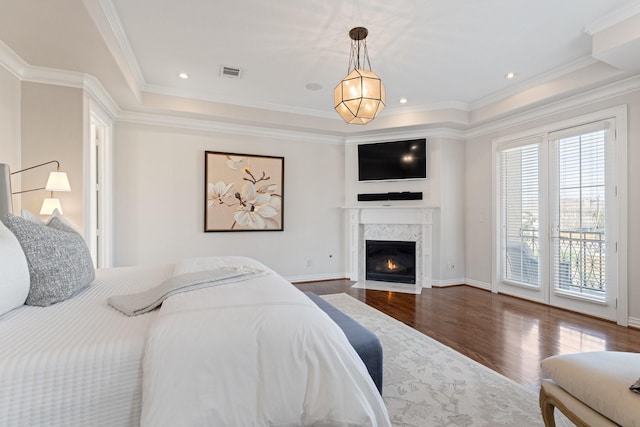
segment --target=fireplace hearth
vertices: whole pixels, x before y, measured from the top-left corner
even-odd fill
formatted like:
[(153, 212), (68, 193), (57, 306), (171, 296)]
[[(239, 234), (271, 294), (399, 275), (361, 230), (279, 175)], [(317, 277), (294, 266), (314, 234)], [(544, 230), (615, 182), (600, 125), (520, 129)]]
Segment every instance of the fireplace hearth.
[(412, 241), (399, 241), (365, 240), (365, 274), (366, 280), (400, 283), (416, 284), (416, 242)]

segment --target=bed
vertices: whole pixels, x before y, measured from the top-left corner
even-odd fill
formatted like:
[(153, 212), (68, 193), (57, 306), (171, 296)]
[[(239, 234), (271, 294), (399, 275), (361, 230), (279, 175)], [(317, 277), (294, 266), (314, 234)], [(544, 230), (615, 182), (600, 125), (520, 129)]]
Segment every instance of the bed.
[[(97, 270), (91, 283), (65, 300), (44, 307), (19, 305), (0, 316), (0, 425), (99, 425), (103, 426), (246, 425), (294, 426), (299, 425), (390, 426), (389, 418), (381, 397), (364, 364), (338, 326), (305, 295), (269, 268), (252, 259), (240, 257), (208, 257), (181, 261), (170, 265), (127, 267)], [(108, 304), (110, 297), (153, 291), (162, 283), (191, 274), (241, 267), (259, 272), (236, 281), (218, 283), (178, 293), (164, 300), (161, 307), (136, 316), (128, 316)], [(6, 237), (0, 234), (0, 252), (7, 253)]]

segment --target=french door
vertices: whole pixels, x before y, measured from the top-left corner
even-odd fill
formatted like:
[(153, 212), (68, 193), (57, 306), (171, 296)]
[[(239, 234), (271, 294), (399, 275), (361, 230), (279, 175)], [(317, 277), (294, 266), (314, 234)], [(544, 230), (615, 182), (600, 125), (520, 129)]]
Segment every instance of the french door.
[(618, 320), (617, 300), (618, 296), (618, 219), (616, 119), (611, 118), (518, 139), (501, 141), (495, 144), (497, 177), (496, 254), (498, 260), (495, 267), (497, 291), (612, 320)]

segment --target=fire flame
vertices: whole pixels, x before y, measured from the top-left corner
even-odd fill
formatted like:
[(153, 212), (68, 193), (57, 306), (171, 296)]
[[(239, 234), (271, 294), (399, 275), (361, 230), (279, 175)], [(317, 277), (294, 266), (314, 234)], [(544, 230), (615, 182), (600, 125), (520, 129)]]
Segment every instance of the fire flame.
[(395, 270), (398, 266), (389, 259), (388, 258), (386, 265), (388, 270)]

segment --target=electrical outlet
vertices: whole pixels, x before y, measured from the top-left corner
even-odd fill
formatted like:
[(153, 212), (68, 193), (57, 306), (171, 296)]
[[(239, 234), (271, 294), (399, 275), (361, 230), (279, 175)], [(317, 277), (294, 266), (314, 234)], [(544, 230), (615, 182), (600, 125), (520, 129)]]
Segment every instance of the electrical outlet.
[(312, 265), (312, 260), (310, 259), (309, 258), (306, 262), (306, 266), (309, 267), (313, 266)]
[(450, 270), (455, 270), (455, 265), (453, 264), (449, 264), (449, 266), (448, 266)]

